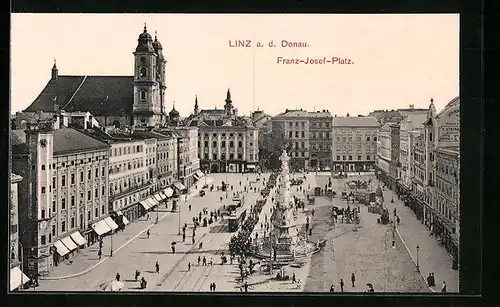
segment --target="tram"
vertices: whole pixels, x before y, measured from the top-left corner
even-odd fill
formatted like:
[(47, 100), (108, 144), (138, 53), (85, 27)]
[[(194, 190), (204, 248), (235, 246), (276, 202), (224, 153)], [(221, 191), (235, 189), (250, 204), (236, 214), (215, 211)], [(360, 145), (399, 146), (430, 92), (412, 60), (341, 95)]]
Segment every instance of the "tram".
[(229, 231), (232, 232), (236, 232), (245, 219), (247, 214), (247, 209), (238, 208), (234, 211), (231, 211), (231, 213), (228, 222)]

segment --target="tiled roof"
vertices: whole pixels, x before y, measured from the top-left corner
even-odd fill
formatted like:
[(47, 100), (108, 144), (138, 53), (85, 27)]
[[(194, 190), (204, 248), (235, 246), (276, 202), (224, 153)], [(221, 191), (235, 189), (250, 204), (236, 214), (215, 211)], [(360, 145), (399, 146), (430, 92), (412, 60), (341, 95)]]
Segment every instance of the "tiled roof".
[(276, 115), (275, 118), (279, 118), (294, 117), (306, 117), (308, 116), (308, 112), (303, 110), (287, 110), (286, 112)]
[(72, 128), (63, 128), (54, 130), (53, 135), (54, 142), (53, 151), (54, 155), (74, 152), (78, 152), (96, 150), (103, 150), (109, 148), (109, 145), (99, 140)]
[(316, 112), (308, 112), (308, 117), (317, 118), (325, 118), (332, 117), (332, 115), (331, 113), (327, 111), (323, 112), (322, 111), (318, 111)]
[(131, 113), (133, 105), (133, 76), (59, 76), (55, 79), (51, 79), (36, 99), (25, 111), (31, 112), (40, 111), (50, 112), (54, 110), (54, 102), (58, 103), (60, 109), (71, 112), (80, 111), (88, 111), (95, 116), (112, 115), (122, 115)]
[(16, 183), (22, 181), (23, 177), (19, 175), (12, 173), (11, 174), (11, 183)]
[(374, 117), (334, 117), (333, 120), (333, 126), (336, 127), (379, 127), (380, 125), (376, 118)]

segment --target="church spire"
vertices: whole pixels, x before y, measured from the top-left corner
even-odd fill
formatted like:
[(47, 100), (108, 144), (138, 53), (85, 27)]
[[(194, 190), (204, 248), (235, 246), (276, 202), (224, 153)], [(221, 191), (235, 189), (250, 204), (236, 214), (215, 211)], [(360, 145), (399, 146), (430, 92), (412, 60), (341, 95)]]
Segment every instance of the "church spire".
[(54, 63), (52, 69), (52, 73), (51, 75), (52, 79), (57, 79), (58, 75), (58, 69), (56, 63), (56, 59), (54, 59)]
[(228, 87), (226, 98), (226, 100), (225, 100), (227, 104), (228, 104), (232, 103), (231, 99), (231, 95), (230, 90)]

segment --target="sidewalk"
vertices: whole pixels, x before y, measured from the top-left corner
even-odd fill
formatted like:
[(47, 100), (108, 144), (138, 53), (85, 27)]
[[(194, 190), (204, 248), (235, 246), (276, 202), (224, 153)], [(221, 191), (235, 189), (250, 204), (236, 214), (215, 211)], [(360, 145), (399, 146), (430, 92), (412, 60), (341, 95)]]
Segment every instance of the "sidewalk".
[[(416, 246), (419, 246), (419, 262), (420, 272), (425, 281), (430, 272), (434, 272), (436, 285), (435, 287), (428, 287), (434, 292), (440, 292), (442, 285), (442, 281), (446, 282), (448, 292), (458, 292), (458, 285), (459, 281), (458, 274), (458, 270), (452, 270), (452, 259), (445, 250), (433, 236), (430, 236), (429, 230), (417, 219), (415, 214), (410, 208), (406, 207), (402, 201), (398, 199), (396, 193), (388, 189), (384, 190), (384, 199), (387, 207), (392, 216), (393, 209), (396, 208), (396, 212), (400, 219), (400, 224), (397, 228), (397, 232), (416, 266), (417, 256)], [(394, 199), (394, 203), (390, 203), (392, 196)]]
[[(40, 280), (57, 280), (71, 278), (79, 276), (89, 272), (110, 258), (111, 244), (113, 247), (113, 256), (117, 253), (124, 247), (156, 224), (155, 223), (156, 217), (154, 212), (150, 212), (150, 221), (144, 216), (126, 226), (124, 230), (107, 236), (102, 239), (103, 243), (102, 249), (103, 253), (101, 260), (97, 255), (99, 248), (98, 242), (82, 250), (71, 259), (71, 263), (68, 261), (63, 262), (53, 269), (49, 276), (40, 276)], [(179, 213), (175, 213), (159, 209), (159, 222), (170, 215)], [(186, 201), (196, 195), (203, 185), (199, 185), (199, 189), (195, 189), (186, 196)], [(211, 182), (212, 178), (207, 178), (207, 183)]]

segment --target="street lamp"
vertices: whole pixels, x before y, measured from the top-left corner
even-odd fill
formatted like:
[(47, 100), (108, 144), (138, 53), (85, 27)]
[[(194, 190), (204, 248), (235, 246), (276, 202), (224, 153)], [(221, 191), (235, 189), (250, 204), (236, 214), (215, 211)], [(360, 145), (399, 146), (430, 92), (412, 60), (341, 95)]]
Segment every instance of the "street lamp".
[(157, 215), (156, 214), (156, 219), (155, 223), (156, 225), (159, 221), (159, 202), (157, 206), (156, 209), (157, 207), (156, 211)]
[(113, 255), (113, 229), (111, 235), (110, 250), (110, 257), (114, 256)]
[(416, 247), (417, 255), (416, 260), (416, 264), (417, 272), (420, 272), (419, 263), (419, 249), (420, 249), (418, 245)]
[(179, 196), (178, 205), (178, 235), (181, 235), (181, 206), (179, 202), (180, 202), (180, 198)]
[(228, 167), (228, 161), (226, 158), (226, 177), (225, 188), (226, 200), (228, 197), (228, 170), (229, 172)]

